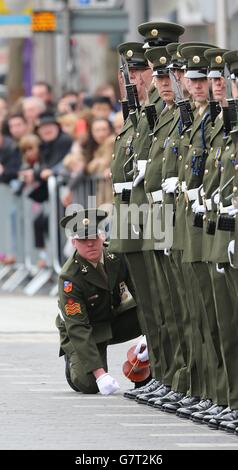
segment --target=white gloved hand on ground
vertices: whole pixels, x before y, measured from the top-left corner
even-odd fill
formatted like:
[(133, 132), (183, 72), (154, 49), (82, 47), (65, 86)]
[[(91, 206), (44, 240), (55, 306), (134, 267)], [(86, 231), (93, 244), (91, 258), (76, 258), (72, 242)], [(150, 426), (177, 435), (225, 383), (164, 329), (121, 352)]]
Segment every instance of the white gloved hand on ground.
[(169, 177), (171, 178), (167, 178), (162, 184), (162, 188), (167, 194), (169, 193), (173, 193), (175, 192), (178, 185), (178, 177)]
[(113, 393), (119, 389), (120, 388), (118, 382), (112, 377), (107, 373), (106, 373), (102, 375), (96, 380), (96, 382), (98, 387), (101, 394), (104, 395), (109, 395)]
[[(146, 337), (147, 336), (143, 336), (140, 340), (136, 346), (135, 351), (134, 350), (136, 357), (137, 355), (137, 359), (143, 362), (147, 361), (149, 359), (148, 352)], [(145, 346), (145, 349), (141, 352), (140, 353), (142, 346)]]

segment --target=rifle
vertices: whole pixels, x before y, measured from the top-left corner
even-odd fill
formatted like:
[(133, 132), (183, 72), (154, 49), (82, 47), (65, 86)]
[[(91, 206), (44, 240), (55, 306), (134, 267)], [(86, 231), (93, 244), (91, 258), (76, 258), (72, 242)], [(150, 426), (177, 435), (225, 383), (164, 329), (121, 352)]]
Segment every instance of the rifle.
[(223, 117), (225, 134), (227, 135), (237, 123), (237, 115), (236, 102), (233, 98), (231, 82), (231, 76), (227, 64), (225, 64), (224, 72), (224, 76), (226, 85), (226, 101), (228, 105), (228, 107), (223, 107)]
[(137, 89), (135, 95), (135, 85), (131, 84), (129, 76), (128, 65), (123, 55), (121, 55), (121, 59), (122, 67), (123, 72), (125, 81), (125, 85), (127, 96), (129, 112), (129, 115), (133, 125), (135, 132), (137, 128), (137, 103), (138, 97), (137, 93)]
[(214, 99), (212, 91), (212, 90), (209, 86), (209, 99), (210, 113), (212, 126), (214, 126), (214, 125), (216, 118), (219, 114), (221, 110), (221, 108), (218, 101)]
[(193, 122), (193, 113), (191, 107), (190, 101), (187, 99), (185, 99), (182, 91), (175, 76), (173, 71), (169, 69), (169, 74), (175, 96), (175, 102), (177, 106), (178, 106), (180, 110), (180, 114), (183, 125), (187, 128), (191, 126)]

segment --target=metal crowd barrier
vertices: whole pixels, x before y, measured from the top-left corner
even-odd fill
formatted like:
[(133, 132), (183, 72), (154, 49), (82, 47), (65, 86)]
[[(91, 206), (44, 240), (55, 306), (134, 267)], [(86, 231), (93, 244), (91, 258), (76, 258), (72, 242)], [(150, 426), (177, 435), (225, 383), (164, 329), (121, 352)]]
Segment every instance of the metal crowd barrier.
[[(37, 268), (37, 251), (34, 244), (34, 208), (36, 204), (28, 196), (33, 188), (29, 186), (23, 190), (21, 195), (15, 195), (10, 186), (4, 184), (0, 184), (0, 209), (2, 224), (0, 232), (0, 253), (14, 254), (16, 257), (16, 263), (12, 265), (0, 267), (0, 290), (7, 292), (13, 292), (18, 289), (28, 296), (32, 296), (39, 292), (45, 286), (49, 295), (57, 295), (57, 278), (63, 262), (63, 247), (66, 241), (64, 231), (59, 229), (59, 220), (64, 214), (64, 208), (61, 203), (61, 197), (63, 189), (63, 181), (61, 177), (51, 176), (48, 180), (48, 191), (49, 197), (48, 201), (42, 204), (44, 213), (48, 214), (49, 230), (46, 244), (47, 260), (47, 268)], [(97, 207), (102, 204), (111, 202), (112, 194), (110, 191), (110, 182), (98, 176), (92, 177), (86, 175), (82, 177), (73, 191), (73, 202), (79, 204), (84, 207), (95, 207), (95, 200)]]

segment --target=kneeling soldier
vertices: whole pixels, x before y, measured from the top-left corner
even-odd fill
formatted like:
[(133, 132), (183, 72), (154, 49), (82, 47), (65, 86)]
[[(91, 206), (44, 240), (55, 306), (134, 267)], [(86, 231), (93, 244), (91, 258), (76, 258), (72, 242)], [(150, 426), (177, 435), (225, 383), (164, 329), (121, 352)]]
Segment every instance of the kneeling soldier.
[(99, 224), (107, 217), (107, 213), (101, 210), (90, 209), (80, 211), (65, 217), (61, 221), (61, 226), (66, 228), (69, 232), (72, 243), (76, 251), (67, 261), (63, 267), (59, 277), (59, 313), (56, 322), (60, 335), (60, 356), (65, 354), (66, 366), (66, 377), (69, 384), (74, 390), (93, 395), (99, 391), (104, 395), (109, 395), (119, 389), (117, 381), (108, 374), (107, 357), (107, 345), (124, 342), (139, 336), (141, 332), (137, 318), (136, 305), (132, 295), (134, 290), (129, 277), (123, 257), (109, 252), (104, 246), (105, 237), (104, 231), (99, 229)]

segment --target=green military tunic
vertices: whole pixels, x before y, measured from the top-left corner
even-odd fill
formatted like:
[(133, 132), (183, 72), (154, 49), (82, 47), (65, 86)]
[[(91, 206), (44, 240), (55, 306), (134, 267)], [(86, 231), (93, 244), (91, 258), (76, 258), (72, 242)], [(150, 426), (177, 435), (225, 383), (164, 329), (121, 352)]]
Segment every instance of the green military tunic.
[(71, 380), (78, 389), (85, 393), (94, 393), (98, 391), (92, 371), (99, 368), (107, 369), (106, 354), (106, 348), (108, 344), (123, 342), (138, 336), (141, 331), (137, 319), (135, 303), (130, 293), (134, 291), (124, 259), (118, 255), (114, 255), (105, 248), (104, 253), (104, 266), (106, 275), (102, 275), (91, 263), (83, 258), (76, 252), (64, 265), (59, 277), (59, 307), (60, 313), (56, 319), (56, 323), (60, 333), (61, 348), (60, 355), (66, 354), (71, 364)]
[[(128, 117), (120, 133), (116, 138), (112, 158), (111, 168), (113, 185), (114, 185), (114, 208), (112, 218), (112, 229), (110, 243), (110, 250), (114, 252), (123, 252), (123, 245), (124, 241), (120, 232), (127, 222), (128, 214), (128, 208), (126, 203), (122, 201), (122, 187), (131, 188), (132, 184), (133, 174), (128, 175), (123, 167), (133, 154), (133, 144), (134, 128), (129, 117)], [(121, 185), (121, 188), (118, 190), (116, 185)]]
[(228, 388), (227, 380), (226, 365), (222, 356), (222, 345), (220, 340), (223, 336), (223, 332), (219, 331), (220, 319), (224, 314), (226, 308), (231, 309), (232, 305), (228, 288), (224, 275), (218, 272), (215, 264), (210, 262), (214, 239), (214, 234), (207, 233), (210, 224), (216, 224), (216, 212), (212, 206), (211, 199), (212, 194), (219, 187), (220, 179), (221, 156), (225, 145), (223, 122), (222, 112), (216, 119), (215, 124), (211, 132), (210, 149), (206, 162), (203, 180), (203, 199), (206, 210), (203, 225), (203, 244), (202, 248), (203, 254), (203, 260), (207, 262), (212, 283), (214, 297), (215, 301), (216, 317), (209, 319), (210, 323), (213, 322), (212, 330), (216, 332), (212, 337), (216, 340), (215, 347), (217, 359), (217, 383), (216, 387), (217, 393), (217, 403), (221, 405), (226, 405)]
[(217, 338), (217, 331), (215, 319), (215, 307), (212, 292), (212, 287), (208, 267), (202, 262), (202, 238), (203, 232), (201, 228), (194, 226), (194, 214), (192, 210), (192, 205), (197, 197), (196, 193), (203, 180), (205, 164), (209, 149), (211, 125), (208, 109), (208, 106), (194, 112), (195, 118), (191, 130), (188, 150), (184, 167), (185, 173), (186, 190), (185, 195), (186, 204), (185, 219), (185, 235), (183, 257), (183, 262), (189, 263), (195, 275), (191, 287), (194, 300), (199, 299), (195, 306), (194, 314), (192, 317), (192, 325), (195, 344), (195, 351), (196, 363), (200, 379), (202, 393), (202, 397), (210, 398), (214, 401), (217, 401), (216, 380), (212, 371), (217, 365), (217, 358), (214, 343)]

